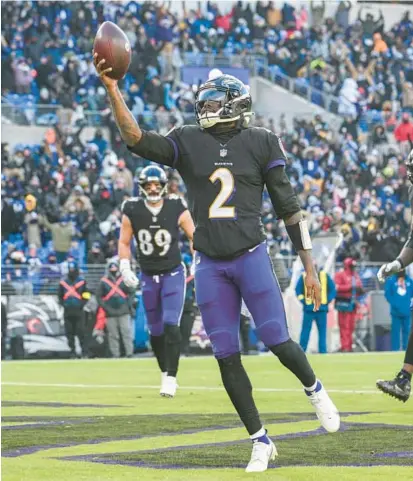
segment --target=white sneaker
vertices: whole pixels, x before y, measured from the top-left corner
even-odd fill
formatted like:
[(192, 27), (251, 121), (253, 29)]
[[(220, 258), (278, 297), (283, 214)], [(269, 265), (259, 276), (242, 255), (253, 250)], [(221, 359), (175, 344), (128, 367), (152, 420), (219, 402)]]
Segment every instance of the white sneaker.
[(160, 395), (164, 397), (169, 397), (171, 398), (175, 396), (178, 385), (177, 384), (176, 378), (171, 376), (167, 376), (166, 373), (163, 373), (162, 378), (162, 382), (160, 391)]
[(304, 390), (314, 408), (317, 416), (325, 430), (331, 433), (337, 432), (340, 427), (340, 416), (338, 411), (336, 407), (330, 398), (328, 394), (322, 385), (320, 381), (318, 381), (321, 385), (321, 389), (317, 392), (311, 392)]
[(270, 439), (270, 444), (259, 442), (254, 442), (250, 461), (245, 471), (248, 473), (257, 472), (263, 472), (267, 470), (269, 461), (271, 460), (273, 461), (278, 454), (274, 444)]

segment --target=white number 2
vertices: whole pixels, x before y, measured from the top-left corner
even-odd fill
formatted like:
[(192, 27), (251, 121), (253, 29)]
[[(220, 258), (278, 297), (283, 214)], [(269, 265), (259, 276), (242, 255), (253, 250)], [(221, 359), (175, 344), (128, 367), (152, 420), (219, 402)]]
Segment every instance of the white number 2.
[(231, 172), (226, 168), (219, 168), (213, 172), (209, 178), (212, 183), (215, 183), (218, 179), (221, 183), (221, 190), (210, 206), (209, 211), (209, 219), (234, 219), (236, 216), (235, 207), (222, 205), (230, 198), (234, 191), (234, 178)]
[[(172, 241), (171, 235), (168, 231), (164, 229), (159, 229), (155, 234), (153, 238), (154, 242), (159, 247), (163, 250), (158, 254), (163, 257), (169, 250)], [(152, 254), (154, 250), (154, 246), (152, 242), (152, 237), (151, 232), (145, 229), (141, 229), (138, 233), (139, 248), (142, 253), (147, 256)]]

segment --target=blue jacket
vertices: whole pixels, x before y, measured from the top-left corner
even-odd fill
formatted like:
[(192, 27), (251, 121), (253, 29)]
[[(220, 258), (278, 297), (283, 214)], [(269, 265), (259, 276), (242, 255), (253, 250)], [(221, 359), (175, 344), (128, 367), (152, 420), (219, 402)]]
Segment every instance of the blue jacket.
[[(321, 303), (319, 311), (328, 312), (328, 305), (336, 296), (336, 289), (335, 284), (331, 277), (324, 271), (320, 271), (319, 276), (322, 292), (321, 299)], [(303, 305), (305, 311), (313, 311), (314, 305), (313, 303), (307, 303), (305, 296), (305, 290), (304, 279), (305, 273), (299, 279), (297, 283), (295, 291), (298, 298)]]
[(410, 303), (413, 296), (413, 283), (412, 279), (407, 276), (405, 278), (405, 282), (406, 288), (404, 293), (399, 289), (397, 276), (391, 276), (386, 280), (385, 285), (385, 296), (390, 305), (391, 315), (404, 316), (410, 316)]
[(82, 277), (78, 276), (76, 279), (72, 279), (66, 278), (60, 280), (59, 289), (59, 294), (58, 294), (60, 302), (67, 311), (72, 311), (77, 312), (82, 310), (87, 301), (90, 297), (90, 294), (87, 289), (86, 282)]

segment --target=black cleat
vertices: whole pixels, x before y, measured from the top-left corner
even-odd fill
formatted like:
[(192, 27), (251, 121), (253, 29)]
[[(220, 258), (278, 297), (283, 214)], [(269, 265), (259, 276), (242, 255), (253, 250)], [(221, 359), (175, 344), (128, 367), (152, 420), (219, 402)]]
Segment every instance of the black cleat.
[(389, 381), (383, 380), (378, 380), (376, 383), (377, 388), (383, 392), (403, 402), (405, 402), (409, 399), (411, 390), (411, 382), (403, 374), (399, 373), (394, 379)]

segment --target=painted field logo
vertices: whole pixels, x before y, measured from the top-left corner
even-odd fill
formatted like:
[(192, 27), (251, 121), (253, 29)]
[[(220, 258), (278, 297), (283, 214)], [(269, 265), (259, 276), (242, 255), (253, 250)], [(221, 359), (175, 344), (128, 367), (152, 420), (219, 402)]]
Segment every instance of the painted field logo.
[[(128, 441), (133, 439), (168, 436), (177, 436), (190, 433), (220, 431), (220, 439), (225, 439), (225, 430), (242, 426), (234, 414), (172, 414), (168, 415), (140, 415), (60, 418), (47, 416), (3, 416), (2, 443), (2, 457), (15, 457), (58, 447), (102, 443), (118, 440)], [(331, 436), (320, 428), (309, 431), (297, 432), (297, 422), (314, 420), (314, 413), (281, 413), (263, 415), (265, 425), (291, 423), (291, 433), (276, 436), (275, 440), (280, 455), (271, 467), (310, 466), (413, 466), (413, 427), (382, 424), (370, 424), (343, 422), (341, 431)], [(231, 468), (243, 468), (249, 457), (251, 447), (249, 441), (224, 442), (185, 446), (181, 446), (182, 438), (177, 439), (174, 447), (126, 452), (59, 457), (59, 459), (141, 467), (176, 469)], [(64, 403), (46, 403), (53, 409), (68, 405)], [(351, 419), (351, 415), (369, 413), (343, 413), (343, 417)], [(28, 404), (18, 401), (18, 405)], [(96, 404), (96, 408), (106, 406)]]

